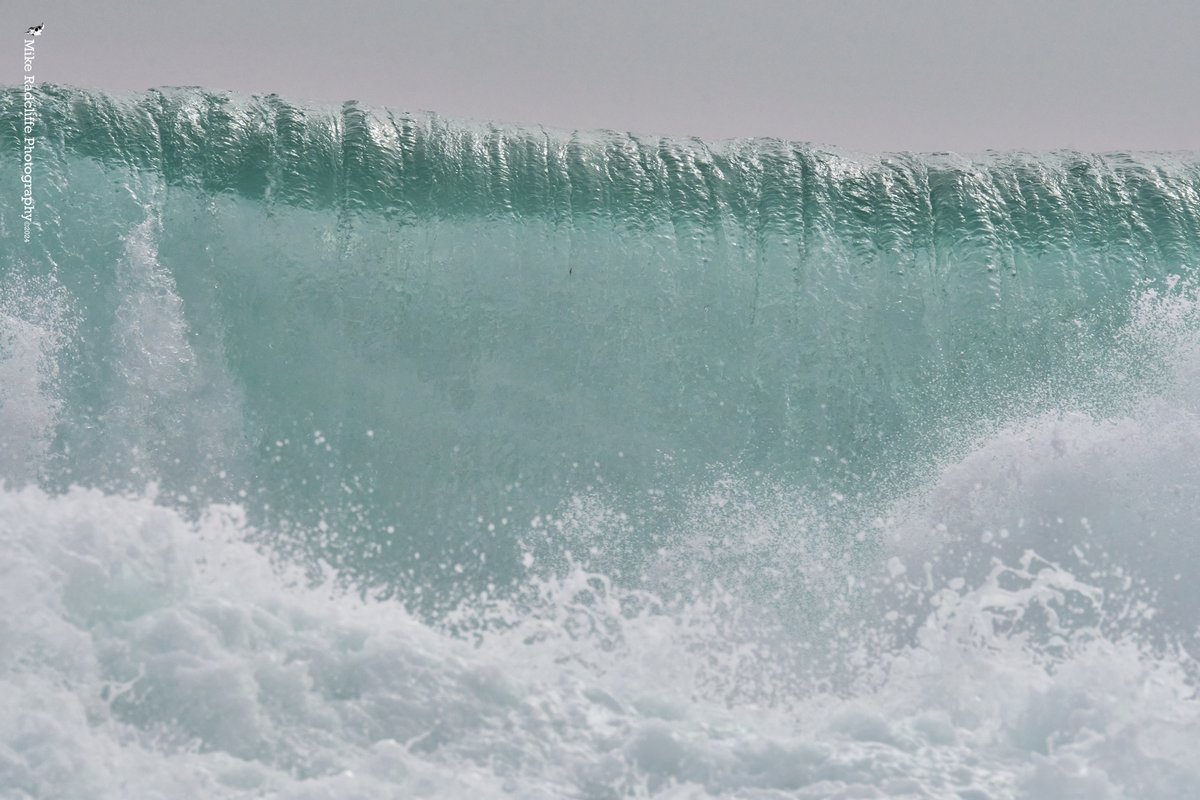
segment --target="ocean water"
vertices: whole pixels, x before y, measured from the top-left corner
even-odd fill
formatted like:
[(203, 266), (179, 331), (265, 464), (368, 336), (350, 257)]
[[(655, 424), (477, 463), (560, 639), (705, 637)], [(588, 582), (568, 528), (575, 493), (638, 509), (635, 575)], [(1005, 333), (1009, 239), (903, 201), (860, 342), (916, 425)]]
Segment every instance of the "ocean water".
[(1192, 798), (1200, 795), (1200, 275), (1200, 154), (856, 154), (776, 140), (712, 142), (489, 125), (347, 105), (333, 109), (184, 88), (117, 97), (63, 87), (40, 88), (31, 242), (21, 241), (17, 90), (0, 91), (0, 291), (0, 797), (17, 799), (350, 798)]

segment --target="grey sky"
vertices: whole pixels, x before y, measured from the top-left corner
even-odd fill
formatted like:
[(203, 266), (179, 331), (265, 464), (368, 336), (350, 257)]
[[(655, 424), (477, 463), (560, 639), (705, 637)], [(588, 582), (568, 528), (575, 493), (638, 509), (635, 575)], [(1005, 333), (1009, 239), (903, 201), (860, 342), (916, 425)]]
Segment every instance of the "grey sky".
[(860, 149), (1200, 149), (1200, 3), (1193, 0), (992, 0), (814, 0), (810, 2), (701, 0), (446, 0), (437, 3), (414, 0), (190, 0), (183, 2), (44, 0), (36, 4), (8, 2), (5, 23), (13, 29), (9, 84), (19, 82), (19, 35), (29, 23), (46, 22), (36, 61), (38, 80), (117, 90), (193, 84), (328, 103), (350, 99), (407, 110), (434, 110), (446, 116), (574, 128), (603, 128), (706, 137), (773, 136)]

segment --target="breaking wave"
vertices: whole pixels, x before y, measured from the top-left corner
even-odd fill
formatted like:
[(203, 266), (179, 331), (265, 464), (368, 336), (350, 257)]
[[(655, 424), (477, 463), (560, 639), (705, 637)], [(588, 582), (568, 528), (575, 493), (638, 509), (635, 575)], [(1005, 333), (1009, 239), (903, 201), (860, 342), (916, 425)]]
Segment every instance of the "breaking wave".
[[(27, 245), (13, 235), (17, 194), (0, 197), (0, 796), (19, 798), (737, 797), (1188, 798), (1200, 791), (1200, 700), (1196, 698), (1200, 544), (1200, 162), (1185, 154), (852, 155), (769, 139), (720, 143), (475, 125), (359, 107), (313, 108), (189, 89), (113, 97), (53, 86), (40, 93), (34, 235)], [(1, 113), (0, 152), (14, 153), (16, 113)], [(16, 159), (2, 160), (0, 184), (17, 185)], [(16, 109), (18, 93), (3, 89), (0, 112)]]

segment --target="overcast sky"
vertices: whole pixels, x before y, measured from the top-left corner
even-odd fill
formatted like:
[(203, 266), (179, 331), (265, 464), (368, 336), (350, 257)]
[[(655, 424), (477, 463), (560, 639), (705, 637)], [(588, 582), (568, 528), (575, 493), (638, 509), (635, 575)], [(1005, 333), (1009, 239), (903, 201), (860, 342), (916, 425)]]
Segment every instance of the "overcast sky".
[(122, 91), (168, 85), (196, 85), (319, 102), (359, 101), (411, 111), (432, 110), (449, 117), (704, 137), (771, 136), (864, 150), (1117, 149), (1200, 149), (1200, 3), (1196, 0), (741, 0), (440, 0), (259, 0), (40, 0), (36, 3), (1, 0), (12, 41), (6, 85), (20, 82), (20, 35), (28, 24), (47, 23), (35, 57), (37, 80)]

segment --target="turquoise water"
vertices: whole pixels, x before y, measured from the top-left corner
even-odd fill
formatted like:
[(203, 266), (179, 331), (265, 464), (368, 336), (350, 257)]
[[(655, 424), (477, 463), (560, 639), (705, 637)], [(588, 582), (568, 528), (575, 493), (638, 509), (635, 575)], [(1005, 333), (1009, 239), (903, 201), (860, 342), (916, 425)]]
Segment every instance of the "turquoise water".
[[(0, 580), (2, 693), (0, 782), (14, 797), (834, 797), (1191, 797), (1199, 788), (1200, 705), (1193, 699), (1200, 432), (1195, 395), (1200, 339), (1200, 160), (1192, 154), (854, 154), (776, 140), (716, 142), (494, 126), (359, 107), (319, 108), (189, 89), (116, 97), (53, 86), (41, 91), (32, 241), (21, 242), (18, 191), (0, 196)], [(15, 89), (0, 91), (0, 185), (19, 187)]]

